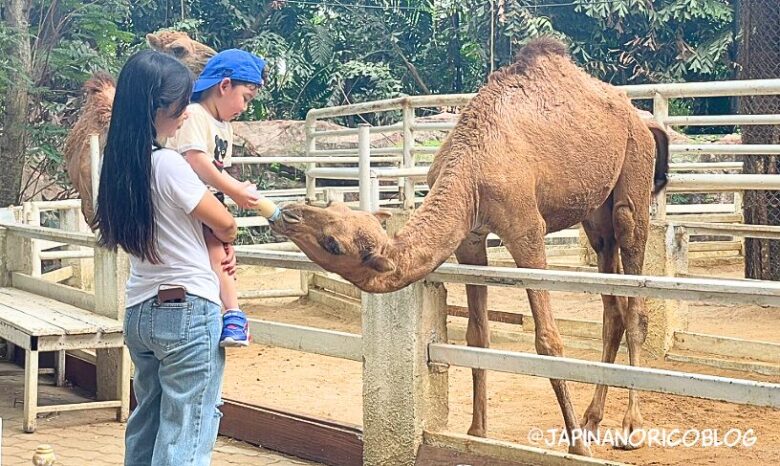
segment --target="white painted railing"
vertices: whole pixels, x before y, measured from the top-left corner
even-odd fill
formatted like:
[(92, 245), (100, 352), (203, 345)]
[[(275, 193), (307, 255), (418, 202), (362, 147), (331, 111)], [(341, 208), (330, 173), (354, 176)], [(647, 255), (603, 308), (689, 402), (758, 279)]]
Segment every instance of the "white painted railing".
[[(414, 139), (414, 131), (449, 131), (456, 125), (452, 122), (420, 123), (415, 118), (415, 109), (422, 107), (461, 106), (467, 104), (475, 94), (434, 96), (415, 96), (336, 107), (310, 110), (306, 119), (307, 154), (321, 156), (337, 155), (344, 157), (364, 151), (369, 151), (368, 160), (373, 162), (375, 154), (391, 152), (399, 154), (399, 148), (383, 149), (366, 148), (330, 150), (317, 150), (317, 139), (332, 135), (358, 135), (362, 128), (320, 132), (315, 130), (316, 121), (323, 119), (374, 112), (402, 111), (401, 122), (367, 129), (369, 133), (402, 132), (403, 146), (400, 151), (402, 162), (398, 169), (371, 166), (370, 170), (361, 171), (360, 167), (322, 168), (313, 163), (308, 165), (306, 199), (315, 199), (320, 191), (316, 187), (316, 179), (357, 180), (360, 187), (366, 185), (366, 189), (357, 188), (362, 209), (400, 205), (406, 209), (413, 208), (420, 200), (415, 193), (428, 191), (416, 184), (425, 180), (428, 167), (415, 167), (415, 154), (434, 153), (438, 148), (416, 146)], [(780, 190), (780, 177), (774, 175), (706, 174), (713, 171), (741, 171), (743, 162), (672, 162), (666, 193), (734, 192), (735, 200), (733, 204), (717, 208), (718, 213), (731, 215), (735, 218), (712, 218), (714, 228), (707, 229), (701, 219), (689, 220), (677, 219), (690, 228), (691, 233), (710, 234), (715, 231), (742, 237), (773, 238), (780, 237), (780, 227), (739, 225), (732, 228), (729, 222), (740, 221), (742, 210), (741, 197), (744, 190)], [(780, 79), (767, 80), (735, 81), (631, 86), (622, 86), (631, 99), (653, 99), (653, 118), (665, 126), (760, 125), (780, 124), (780, 115), (668, 116), (669, 98), (755, 95), (760, 94), (780, 94)], [(780, 145), (710, 144), (672, 144), (670, 148), (670, 156), (677, 154), (709, 154), (739, 156), (780, 154)], [(393, 189), (385, 186), (376, 189), (380, 179), (398, 179), (398, 199), (380, 199), (380, 192)], [(664, 195), (655, 212), (658, 218), (665, 218), (667, 214), (680, 214), (680, 206), (668, 206)], [(713, 212), (710, 205), (684, 207)]]
[[(425, 182), (427, 166), (415, 167), (414, 154), (429, 154), (437, 152), (438, 147), (421, 147), (414, 144), (414, 131), (451, 130), (455, 124), (446, 122), (423, 123), (415, 120), (414, 109), (427, 106), (466, 105), (475, 94), (408, 97), (346, 106), (312, 110), (306, 118), (307, 155), (303, 157), (235, 157), (232, 162), (237, 165), (260, 164), (303, 164), (308, 167), (306, 188), (260, 191), (263, 195), (279, 202), (295, 200), (303, 196), (312, 199), (318, 196), (357, 192), (363, 208), (371, 208), (399, 206), (409, 208), (421, 200), (414, 193), (428, 191)], [(655, 119), (669, 126), (742, 124), (780, 124), (780, 115), (667, 116), (668, 98), (683, 97), (708, 97), (718, 95), (751, 95), (755, 92), (780, 94), (780, 80), (623, 86), (632, 99), (654, 99)], [(780, 189), (780, 183), (775, 175), (738, 175), (704, 174), (699, 172), (741, 170), (742, 162), (720, 162), (708, 163), (682, 162), (670, 164), (670, 181), (667, 191), (671, 193), (696, 192), (740, 192), (746, 189)], [(370, 149), (367, 139), (355, 149), (317, 150), (316, 140), (323, 137), (358, 135), (359, 128), (336, 130), (314, 131), (314, 123), (319, 119), (369, 112), (381, 112), (401, 109), (403, 118), (399, 123), (367, 128), (369, 134), (403, 133), (402, 147)], [(729, 145), (704, 144), (700, 145), (671, 145), (672, 154), (715, 154), (739, 156), (749, 154), (780, 154), (780, 145)], [(40, 213), (50, 211), (77, 213), (80, 205), (78, 200), (25, 203), (22, 216), (29, 225), (40, 225)], [(31, 254), (41, 260), (84, 259), (93, 256), (90, 250), (50, 251), (61, 245), (55, 242), (33, 241)], [(738, 232), (741, 236), (776, 237), (780, 234), (780, 227), (748, 227), (724, 228), (727, 224), (719, 224), (719, 231)], [(349, 187), (316, 188), (317, 178), (357, 180), (359, 186)], [(267, 226), (267, 221), (261, 215), (237, 218), (240, 227)], [(741, 205), (738, 201), (729, 208), (728, 204), (716, 209), (719, 214), (740, 213)], [(686, 212), (715, 212), (711, 205), (685, 207)], [(367, 152), (363, 154), (371, 168), (367, 171), (360, 170), (360, 151), (364, 145)], [(703, 222), (686, 222), (694, 232), (705, 233)], [(397, 179), (400, 187), (380, 186), (381, 179)], [(664, 209), (670, 214), (681, 213), (679, 206), (669, 206)], [(400, 193), (400, 197), (381, 199), (381, 193)], [(357, 164), (353, 167), (327, 168), (334, 164)], [(98, 159), (93, 165), (93, 177), (97, 182)], [(33, 269), (34, 276), (40, 276), (40, 265)], [(99, 148), (95, 139), (92, 151), (97, 152)]]
[[(368, 458), (380, 457), (388, 448), (388, 439), (403, 439), (409, 426), (387, 421), (386, 409), (407, 409), (411, 412), (428, 413), (427, 409), (412, 409), (428, 403), (441, 403), (432, 398), (447, 396), (446, 389), (437, 392), (414, 384), (405, 388), (412, 393), (409, 408), (377, 406), (376, 398), (397, 400), (393, 381), (404, 379), (403, 373), (420, 373), (419, 367), (383, 363), (388, 360), (399, 361), (411, 350), (419, 365), (427, 361), (429, 372), (416, 377), (435, 379), (441, 377), (443, 367), (458, 366), (629, 388), (780, 409), (780, 384), (572, 359), (447, 344), (446, 338), (434, 331), (422, 331), (416, 336), (426, 335), (429, 341), (408, 348), (399, 342), (409, 341), (408, 335), (392, 334), (395, 324), (394, 315), (406, 325), (423, 330), (437, 326), (426, 319), (446, 319), (446, 311), (435, 290), (419, 282), (404, 290), (386, 295), (364, 295), (363, 304), (364, 337), (303, 328), (257, 321), (251, 324), (265, 333), (256, 342), (365, 362), (364, 381), (373, 381), (370, 389), (363, 392), (376, 395), (364, 399), (365, 420), (384, 419), (381, 426), (394, 432), (379, 436), (369, 424), (364, 425), (364, 440)], [(646, 276), (629, 276), (444, 264), (426, 278), (427, 283), (464, 283), (575, 292), (600, 293), (622, 296), (642, 296), (660, 299), (682, 299), (721, 304), (735, 303), (779, 306), (780, 302), (780, 283), (742, 280), (709, 280)], [(277, 251), (249, 251), (237, 248), (241, 263), (315, 271), (322, 270), (302, 254)], [(374, 330), (365, 327), (376, 315), (382, 315), (381, 321), (386, 321), (380, 341), (366, 342), (367, 335), (374, 335)], [(410, 446), (394, 440), (391, 446), (396, 453)], [(440, 425), (441, 419), (418, 419), (422, 423)], [(371, 370), (374, 366), (386, 377), (376, 380), (380, 375)], [(365, 464), (383, 464), (379, 459)], [(362, 353), (357, 352), (362, 343)]]
[[(670, 393), (761, 406), (780, 408), (780, 384), (633, 367), (448, 345), (445, 332), (440, 332), (447, 314), (436, 290), (436, 283), (470, 283), (501, 286), (702, 301), (716, 303), (739, 303), (780, 306), (780, 285), (776, 282), (608, 275), (444, 264), (422, 282), (388, 295), (367, 295), (364, 299), (364, 336), (257, 320), (251, 321), (254, 342), (364, 362), (364, 382), (372, 385), (364, 402), (366, 464), (389, 464), (380, 459), (386, 450), (408, 456), (421, 441), (417, 428), (422, 423), (435, 430), (442, 427), (441, 419), (424, 419), (436, 410), (416, 409), (435, 400), (438, 407), (446, 398), (446, 369), (449, 364)], [(318, 119), (376, 111), (403, 110), (403, 122), (378, 128), (367, 128), (368, 133), (404, 131), (403, 147), (364, 151), (370, 158), (369, 170), (346, 168), (351, 176), (370, 180), (369, 198), (378, 199), (378, 193), (395, 187), (376, 186), (375, 179), (399, 177), (404, 207), (414, 206), (415, 180), (424, 177), (425, 167), (415, 167), (414, 153), (433, 153), (437, 148), (414, 146), (413, 131), (450, 130), (448, 123), (416, 123), (413, 109), (426, 106), (465, 105), (473, 95), (412, 97), (311, 111), (307, 118), (307, 157), (252, 159), (256, 163), (305, 163), (314, 175), (324, 168), (314, 166), (361, 160), (357, 150), (316, 150), (317, 137), (358, 134), (358, 129), (315, 132), (313, 123)], [(664, 113), (669, 98), (729, 95), (780, 94), (780, 80), (640, 86), (625, 87), (631, 98), (654, 98), (657, 119), (668, 125), (705, 124), (777, 124), (777, 115), (754, 116), (670, 117)], [(32, 221), (32, 225), (1, 224), (7, 236), (32, 239), (42, 244), (58, 243), (94, 248), (93, 234), (48, 229)], [(322, 270), (301, 254), (253, 247), (236, 247), (240, 263), (310, 271)], [(694, 189), (722, 189), (722, 183), (729, 183), (729, 189), (779, 189), (774, 180), (751, 178), (721, 180), (729, 175), (681, 175), (671, 174), (670, 191), (698, 183)], [(777, 227), (688, 223), (686, 228), (705, 234), (727, 234), (779, 238)], [(69, 303), (96, 303), (89, 293), (54, 284), (42, 285), (41, 280), (14, 273), (12, 278)], [(780, 153), (776, 146), (739, 148), (710, 145), (702, 146), (673, 146), (673, 152), (741, 153)], [(76, 210), (78, 200), (28, 204), (24, 215), (36, 219), (45, 210)], [(317, 188), (309, 178), (306, 189), (272, 191), (280, 198), (292, 198), (305, 194), (309, 199), (327, 190)], [(396, 406), (384, 406), (376, 401), (389, 391), (403, 392)], [(734, 162), (727, 166), (672, 166), (680, 170), (739, 169)], [(400, 410), (414, 417), (410, 422), (399, 423), (387, 412)], [(382, 419), (381, 428), (391, 431), (379, 436), (371, 419)], [(396, 168), (370, 167), (377, 162), (400, 163)], [(358, 191), (354, 188), (328, 188), (331, 192)], [(40, 250), (38, 258), (56, 257)], [(422, 389), (420, 380), (435, 381)], [(409, 330), (415, 330), (414, 338), (409, 339)], [(79, 254), (67, 250), (62, 256)]]
[[(504, 351), (449, 345), (444, 332), (424, 330), (428, 328), (442, 328), (446, 319), (446, 305), (435, 283), (466, 283), (482, 285), (596, 293), (615, 295), (691, 300), (720, 304), (749, 304), (780, 307), (780, 283), (753, 280), (691, 279), (657, 276), (631, 276), (444, 264), (425, 279), (398, 292), (381, 295), (364, 295), (364, 335), (360, 335), (256, 320), (251, 321), (254, 343), (271, 345), (357, 361), (364, 361), (364, 383), (371, 384), (370, 396), (364, 398), (366, 464), (383, 464), (381, 458), (391, 447), (395, 455), (404, 450), (414, 451), (421, 441), (416, 430), (411, 441), (409, 435), (410, 424), (388, 416), (388, 410), (401, 410), (423, 417), (432, 410), (411, 408), (446, 400), (446, 372), (441, 369), (453, 365), (653, 391), (758, 406), (780, 408), (780, 384), (578, 360)], [(302, 254), (280, 251), (265, 251), (244, 247), (236, 247), (237, 255), (242, 264), (312, 271), (322, 270)], [(10, 237), (34, 239), (95, 247), (94, 235), (5, 222), (1, 225), (8, 246)], [(36, 285), (40, 293), (51, 293), (50, 297), (85, 302), (83, 291), (63, 295), (62, 287)], [(385, 393), (405, 393), (392, 407), (381, 401)], [(436, 430), (442, 420), (415, 419)], [(411, 328), (419, 329), (413, 341), (404, 332)], [(437, 383), (419, 385), (420, 380), (429, 378)], [(381, 437), (375, 432), (379, 425), (386, 430)], [(372, 419), (382, 419), (378, 425), (374, 425)], [(417, 374), (412, 380), (406, 375)]]

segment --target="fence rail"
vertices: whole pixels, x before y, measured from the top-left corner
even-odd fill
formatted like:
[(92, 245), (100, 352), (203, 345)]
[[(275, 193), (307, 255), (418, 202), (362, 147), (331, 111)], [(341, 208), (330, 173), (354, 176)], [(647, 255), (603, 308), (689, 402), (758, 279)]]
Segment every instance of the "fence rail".
[[(655, 276), (639, 276), (517, 268), (474, 266), (444, 263), (424, 279), (430, 282), (468, 284), (602, 294), (618, 296), (646, 297), (687, 300), (725, 304), (750, 304), (766, 306), (780, 306), (780, 282), (730, 279), (701, 279)], [(243, 264), (260, 265), (310, 271), (323, 271), (320, 267), (309, 261), (304, 254), (294, 252), (249, 250), (243, 247), (236, 247), (237, 256)]]
[[(397, 175), (402, 208), (411, 209), (416, 204), (414, 181), (424, 176), (422, 171), (414, 171), (416, 163), (414, 154), (435, 153), (437, 148), (414, 145), (414, 131), (448, 131), (456, 125), (452, 122), (417, 122), (413, 110), (424, 107), (462, 106), (468, 104), (475, 94), (433, 96), (414, 96), (313, 110), (308, 113), (306, 123), (307, 155), (328, 156), (355, 156), (361, 149), (317, 149), (317, 140), (328, 135), (358, 135), (359, 128), (334, 131), (316, 131), (315, 126), (317, 120), (367, 113), (402, 111), (402, 118), (400, 122), (369, 129), (369, 133), (399, 131), (403, 137), (403, 148), (370, 149), (373, 156), (387, 150), (402, 155), (400, 170), (412, 170), (413, 176)], [(666, 126), (755, 125), (780, 124), (780, 114), (756, 115), (674, 116), (668, 115), (669, 99), (674, 98), (757, 95), (780, 95), (780, 79), (622, 86), (630, 99), (653, 99), (653, 119)], [(729, 179), (716, 188), (712, 184), (716, 179), (698, 178), (694, 175), (680, 177), (673, 173), (670, 177), (668, 193), (719, 192), (750, 190), (775, 190), (780, 183), (775, 175), (751, 175), (758, 178)], [(780, 145), (708, 144), (674, 144), (669, 147), (672, 154), (707, 154), (733, 156), (780, 154)], [(359, 179), (360, 183), (372, 183), (371, 179), (362, 179), (349, 169), (320, 169), (313, 162), (307, 171), (307, 199), (315, 199), (316, 179)], [(693, 171), (738, 170), (742, 168), (740, 162), (686, 163), (671, 165), (671, 171)], [(665, 218), (667, 202), (660, 202), (657, 211), (658, 218)], [(381, 203), (375, 198), (361, 205), (376, 207)], [(382, 178), (382, 172), (376, 171), (376, 179)], [(366, 192), (375, 197), (374, 191), (367, 188)], [(383, 172), (389, 177), (391, 172)]]
[(430, 362), (477, 369), (483, 369), (549, 378), (635, 389), (723, 401), (746, 405), (780, 408), (780, 384), (768, 383), (722, 377), (587, 361), (569, 358), (468, 347), (446, 344), (429, 344), (429, 356)]

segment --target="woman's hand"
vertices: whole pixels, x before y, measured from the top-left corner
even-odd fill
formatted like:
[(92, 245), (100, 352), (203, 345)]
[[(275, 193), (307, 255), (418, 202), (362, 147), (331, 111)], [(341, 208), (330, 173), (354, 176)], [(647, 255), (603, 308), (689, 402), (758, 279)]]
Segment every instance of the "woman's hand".
[(222, 261), (222, 265), (223, 269), (228, 275), (233, 276), (235, 275), (237, 265), (234, 247), (231, 243), (224, 243), (223, 245), (225, 252), (225, 257)]

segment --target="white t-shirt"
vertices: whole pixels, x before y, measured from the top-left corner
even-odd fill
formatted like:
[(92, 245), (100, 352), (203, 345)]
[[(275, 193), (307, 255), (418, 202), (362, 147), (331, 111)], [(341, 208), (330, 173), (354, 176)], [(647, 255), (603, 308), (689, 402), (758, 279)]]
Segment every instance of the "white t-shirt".
[(186, 287), (187, 292), (220, 304), (218, 280), (211, 267), (203, 234), (203, 224), (190, 214), (202, 199), (207, 189), (181, 155), (169, 149), (163, 149), (152, 152), (152, 181), (151, 186), (155, 209), (154, 215), (157, 228), (157, 250), (162, 263), (154, 264), (130, 255), (130, 277), (127, 284), (126, 305), (131, 307), (156, 295), (160, 284), (174, 284)]
[(193, 103), (188, 106), (188, 117), (174, 136), (166, 141), (166, 146), (182, 154), (190, 150), (202, 151), (206, 154), (220, 171), (224, 168), (231, 166), (233, 135), (233, 128), (229, 122), (218, 120), (212, 115), (199, 103)]

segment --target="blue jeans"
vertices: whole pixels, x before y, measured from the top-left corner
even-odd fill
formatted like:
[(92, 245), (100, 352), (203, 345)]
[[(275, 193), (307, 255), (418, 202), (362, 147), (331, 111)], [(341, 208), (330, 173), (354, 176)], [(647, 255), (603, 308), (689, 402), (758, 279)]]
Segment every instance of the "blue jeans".
[(133, 382), (137, 406), (128, 419), (125, 438), (125, 466), (209, 465), (211, 454), (217, 435), (221, 414), (218, 408), (225, 362), (225, 349), (218, 347), (222, 324), (219, 304), (188, 294), (185, 303), (157, 304), (156, 297), (126, 309), (124, 326), (125, 338), (135, 369)]

